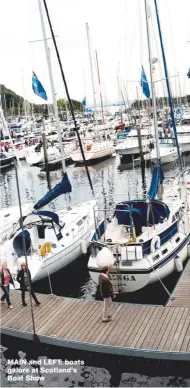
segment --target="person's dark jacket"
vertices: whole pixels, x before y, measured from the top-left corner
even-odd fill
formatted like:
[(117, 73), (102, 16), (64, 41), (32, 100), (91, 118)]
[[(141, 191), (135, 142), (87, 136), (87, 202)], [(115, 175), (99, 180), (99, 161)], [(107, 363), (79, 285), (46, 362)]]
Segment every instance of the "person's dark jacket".
[(104, 298), (113, 297), (113, 287), (111, 282), (107, 277), (102, 274), (100, 274), (99, 277), (99, 281), (100, 293), (103, 299)]
[[(20, 288), (24, 290), (28, 289), (27, 288), (25, 284), (24, 277), (24, 269), (23, 269), (19, 270), (19, 271), (17, 275), (17, 280), (20, 284)], [(31, 274), (29, 269), (28, 268), (29, 280), (31, 286)]]
[[(1, 286), (4, 286), (4, 273), (2, 269), (0, 272)], [(11, 274), (9, 269), (7, 269), (8, 274), (9, 272), (10, 278), (10, 284), (11, 282), (14, 287), (14, 282)]]

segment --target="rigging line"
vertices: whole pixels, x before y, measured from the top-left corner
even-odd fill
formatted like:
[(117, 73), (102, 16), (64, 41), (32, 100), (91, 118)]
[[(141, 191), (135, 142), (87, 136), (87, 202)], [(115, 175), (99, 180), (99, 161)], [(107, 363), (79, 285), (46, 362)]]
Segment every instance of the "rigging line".
[(143, 62), (143, 57), (142, 59), (143, 47), (142, 32), (143, 32), (142, 29), (142, 22), (141, 13), (140, 4), (140, 0), (138, 0), (138, 6), (139, 18), (140, 34), (139, 33), (140, 37), (140, 61), (142, 66)]
[(57, 57), (59, 64), (62, 77), (65, 88), (66, 93), (69, 104), (70, 109), (74, 124), (76, 133), (77, 133), (77, 136), (79, 143), (80, 148), (84, 163), (87, 175), (92, 192), (92, 193), (94, 197), (94, 191), (93, 187), (92, 182), (89, 171), (86, 161), (84, 152), (77, 124), (74, 111), (72, 102), (70, 96), (66, 80), (63, 70), (62, 64), (57, 46), (57, 45), (53, 29), (50, 18), (49, 13), (46, 2), (46, 0), (43, 0), (44, 5), (48, 21), (54, 44), (55, 49), (56, 51)]
[(18, 173), (16, 164), (16, 160), (14, 163), (14, 165), (16, 178), (17, 192), (19, 205), (20, 217), (20, 221), (22, 232), (22, 239), (24, 251), (24, 254), (26, 263), (27, 275), (27, 279), (29, 286), (29, 292), (30, 302), (31, 314), (33, 329), (33, 341), (37, 342), (38, 341), (39, 343), (39, 339), (36, 333), (35, 323), (34, 316), (32, 301), (31, 290), (31, 283), (29, 273), (28, 262), (27, 257), (26, 244), (24, 236), (24, 229), (23, 220), (22, 209), (20, 193), (19, 182)]
[[(156, 48), (156, 52), (158, 56), (159, 59), (159, 56), (160, 57), (158, 45), (158, 40), (157, 42), (156, 36), (155, 25), (154, 25), (152, 17), (151, 16), (150, 21), (151, 27), (153, 32), (153, 36)], [(165, 81), (164, 72), (161, 66), (161, 62), (158, 58), (158, 65), (159, 69), (160, 75), (162, 79), (154, 81), (155, 82)], [(161, 82), (162, 91), (163, 93), (163, 97), (166, 97), (167, 93), (166, 92), (166, 87), (165, 82)], [(174, 75), (173, 77), (175, 77)]]
[(23, 177), (26, 189), (26, 191), (27, 191), (31, 201), (35, 200), (34, 199), (34, 198), (30, 196), (30, 192), (29, 188), (27, 184), (25, 172), (23, 169), (22, 165), (18, 157), (16, 152), (16, 148), (14, 144), (10, 134), (10, 130), (9, 129), (3, 113), (1, 103), (0, 106), (0, 118), (1, 116), (3, 126), (6, 132), (8, 133), (9, 139), (11, 143), (12, 148), (16, 157), (18, 164), (20, 168), (23, 173)]
[(162, 53), (162, 55), (164, 66), (165, 74), (166, 78), (166, 82), (168, 91), (168, 96), (170, 108), (170, 113), (171, 115), (173, 128), (175, 136), (177, 149), (178, 153), (179, 162), (181, 173), (182, 171), (182, 163), (181, 156), (178, 139), (176, 127), (174, 114), (172, 102), (172, 97), (169, 80), (168, 79), (168, 71), (167, 67), (165, 54), (162, 36), (160, 21), (159, 15), (158, 13), (157, 0), (154, 0), (156, 15), (157, 23), (159, 34), (160, 41)]

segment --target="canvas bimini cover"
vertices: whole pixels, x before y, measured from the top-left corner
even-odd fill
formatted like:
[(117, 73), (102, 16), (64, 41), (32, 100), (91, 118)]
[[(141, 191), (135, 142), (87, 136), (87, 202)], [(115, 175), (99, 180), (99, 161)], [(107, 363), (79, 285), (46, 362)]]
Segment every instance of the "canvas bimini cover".
[[(13, 242), (13, 246), (16, 253), (18, 257), (21, 257), (26, 255), (24, 254), (28, 254), (29, 251), (31, 246), (31, 241), (30, 234), (27, 230), (23, 230), (25, 231), (19, 233), (14, 239)], [(25, 242), (25, 247), (24, 248), (24, 240)], [(25, 253), (25, 248), (26, 247), (26, 251)]]

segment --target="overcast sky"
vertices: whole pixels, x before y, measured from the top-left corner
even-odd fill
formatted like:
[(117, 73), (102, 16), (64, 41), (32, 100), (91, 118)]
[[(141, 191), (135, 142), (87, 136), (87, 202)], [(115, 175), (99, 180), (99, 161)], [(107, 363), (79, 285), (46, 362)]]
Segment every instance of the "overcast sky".
[[(55, 34), (58, 35), (57, 41), (71, 97), (81, 101), (86, 93), (88, 102), (92, 103), (92, 89), (86, 32), (86, 21), (89, 25), (93, 54), (97, 49), (98, 55), (103, 96), (106, 101), (115, 101), (119, 100), (117, 77), (118, 71), (120, 71), (122, 85), (127, 91), (130, 100), (136, 97), (136, 86), (141, 98), (140, 83), (125, 82), (129, 80), (139, 80), (142, 63), (149, 80), (149, 70), (145, 18), (144, 7), (144, 0), (47, 0), (47, 3)], [(0, 28), (0, 46), (1, 50), (0, 73), (0, 82), (17, 93), (23, 95), (31, 101), (38, 103), (43, 101), (33, 94), (31, 86), (31, 75), (33, 69), (46, 89), (49, 101), (52, 101), (44, 48), (43, 42), (31, 43), (27, 42), (42, 38), (42, 33), (38, 5), (38, 0), (0, 0), (1, 17)], [(190, 0), (158, 0), (160, 18), (169, 73), (173, 76), (179, 72), (182, 95), (185, 93), (190, 94), (190, 81), (187, 77), (187, 73), (190, 66), (190, 42)], [(163, 69), (155, 17), (154, 0), (149, 0), (152, 18), (151, 27), (151, 37), (153, 49), (153, 57), (159, 58), (156, 68), (155, 79), (163, 78)], [(48, 40), (48, 44), (51, 50), (53, 72), (57, 96), (64, 97), (65, 93), (52, 41)], [(178, 78), (172, 78), (172, 90), (174, 95), (179, 94), (179, 85)], [(163, 95), (164, 91), (163, 82), (159, 82), (156, 87), (157, 95)], [(97, 85), (97, 75), (95, 65), (94, 68), (97, 100), (99, 100), (99, 91)], [(51, 36), (47, 23), (46, 22), (47, 37)]]

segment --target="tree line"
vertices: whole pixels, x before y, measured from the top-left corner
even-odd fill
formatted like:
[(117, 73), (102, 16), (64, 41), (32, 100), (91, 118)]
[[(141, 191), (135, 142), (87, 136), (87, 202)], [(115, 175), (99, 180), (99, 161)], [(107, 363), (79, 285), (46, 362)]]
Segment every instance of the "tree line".
[[(6, 117), (7, 116), (18, 116), (23, 117), (25, 114), (25, 110), (28, 115), (34, 115), (34, 116), (38, 115), (42, 116), (47, 117), (53, 112), (53, 104), (33, 104), (26, 100), (25, 99), (25, 103), (23, 97), (18, 95), (13, 91), (9, 89), (4, 85), (0, 85), (1, 103)], [(70, 114), (70, 108), (67, 100), (63, 98), (57, 99), (59, 113), (61, 117), (64, 117), (68, 111)], [(82, 103), (76, 100), (72, 100), (73, 107), (75, 112), (83, 112), (83, 107)]]

